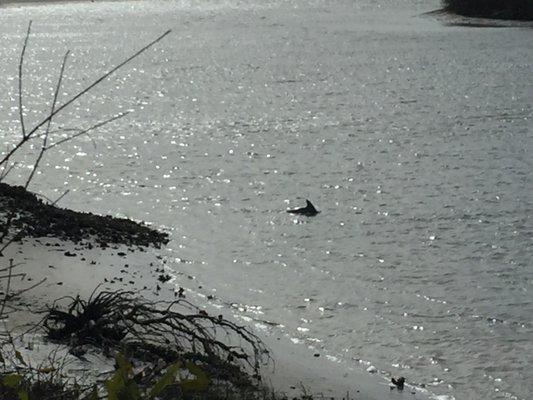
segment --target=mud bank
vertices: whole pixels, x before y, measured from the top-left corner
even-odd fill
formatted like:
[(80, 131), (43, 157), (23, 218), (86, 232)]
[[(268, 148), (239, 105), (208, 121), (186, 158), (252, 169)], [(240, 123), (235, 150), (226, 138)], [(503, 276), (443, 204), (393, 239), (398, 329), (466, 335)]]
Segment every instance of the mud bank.
[(52, 204), (45, 203), (34, 194), (27, 191), (21, 186), (13, 186), (0, 182), (0, 209), (2, 213), (0, 217), (0, 222), (4, 225), (9, 221), (10, 228), (14, 230), (23, 230), (23, 236), (36, 238), (47, 237), (52, 237), (62, 240), (77, 243), (89, 239), (101, 247), (106, 247), (110, 245), (123, 244), (129, 246), (140, 246), (144, 247), (153, 246), (158, 248), (168, 242), (168, 234), (160, 232), (145, 225), (127, 219), (108, 216), (103, 216), (60, 208)]

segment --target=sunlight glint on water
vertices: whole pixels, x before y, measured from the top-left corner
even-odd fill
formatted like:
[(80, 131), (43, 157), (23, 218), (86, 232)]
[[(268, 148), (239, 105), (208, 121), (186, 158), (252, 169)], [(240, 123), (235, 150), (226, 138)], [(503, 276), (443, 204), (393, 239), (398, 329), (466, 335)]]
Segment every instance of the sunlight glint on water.
[[(370, 361), (379, 368), (428, 386), (434, 393), (453, 395), (458, 399), (525, 399), (531, 395), (533, 344), (531, 278), (532, 189), (531, 180), (531, 30), (447, 27), (420, 13), (436, 8), (437, 3), (416, 2), (280, 1), (263, 2), (118, 2), (1, 9), (0, 28), (3, 43), (20, 43), (29, 16), (34, 19), (34, 33), (28, 52), (26, 90), (28, 122), (36, 122), (48, 106), (61, 56), (68, 47), (73, 51), (62, 99), (67, 98), (140, 45), (170, 27), (173, 36), (99, 88), (55, 122), (62, 127), (86, 127), (100, 119), (132, 108), (134, 115), (47, 155), (34, 189), (55, 198), (67, 187), (72, 190), (62, 206), (124, 216), (161, 225), (173, 233), (168, 253), (176, 269), (194, 277), (206, 295), (216, 290), (218, 302), (272, 333), (286, 332), (296, 341), (323, 348), (333, 358)], [(16, 80), (19, 46), (1, 47), (2, 90), (0, 128), (6, 145), (17, 140)], [(308, 197), (322, 212), (312, 220), (285, 214), (285, 208), (302, 206)], [(27, 158), (10, 179), (27, 176), (33, 158)], [(277, 328), (261, 321), (284, 325)]]

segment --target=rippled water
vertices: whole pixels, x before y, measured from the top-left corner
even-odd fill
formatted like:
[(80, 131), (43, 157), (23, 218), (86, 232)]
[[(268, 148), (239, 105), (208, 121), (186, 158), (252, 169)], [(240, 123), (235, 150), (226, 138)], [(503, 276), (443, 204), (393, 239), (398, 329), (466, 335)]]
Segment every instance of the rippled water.
[[(347, 360), (367, 360), (384, 370), (430, 386), (432, 392), (464, 399), (528, 399), (533, 388), (532, 201), (532, 29), (447, 27), (421, 13), (437, 8), (438, 2), (347, 1), (207, 1), (94, 3), (0, 9), (2, 91), (0, 129), (7, 145), (17, 141), (16, 77), (19, 51), (29, 17), (35, 20), (26, 63), (27, 125), (38, 121), (52, 94), (61, 57), (67, 48), (73, 49), (61, 96), (63, 100), (161, 32), (172, 27), (173, 35), (97, 89), (56, 121), (55, 127), (85, 127), (121, 111), (133, 109), (132, 115), (48, 154), (33, 188), (53, 199), (69, 187), (63, 206), (131, 217), (165, 227), (173, 234), (168, 252), (173, 268), (195, 277), (201, 293), (217, 292), (217, 302), (240, 309), (242, 315), (283, 325), (268, 330), (285, 332)], [(295, 218), (284, 209), (302, 205), (308, 197), (323, 212), (314, 218)], [(10, 178), (12, 182), (29, 173), (30, 157), (25, 157)]]

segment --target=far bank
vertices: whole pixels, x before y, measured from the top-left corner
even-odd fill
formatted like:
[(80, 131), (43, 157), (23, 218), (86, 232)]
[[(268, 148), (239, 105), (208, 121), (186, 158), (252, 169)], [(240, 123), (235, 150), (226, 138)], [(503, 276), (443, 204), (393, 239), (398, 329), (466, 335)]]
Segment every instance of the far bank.
[(491, 0), (443, 0), (444, 11), (468, 17), (479, 18), (527, 21), (533, 20), (533, 2), (528, 0), (509, 0), (505, 1)]

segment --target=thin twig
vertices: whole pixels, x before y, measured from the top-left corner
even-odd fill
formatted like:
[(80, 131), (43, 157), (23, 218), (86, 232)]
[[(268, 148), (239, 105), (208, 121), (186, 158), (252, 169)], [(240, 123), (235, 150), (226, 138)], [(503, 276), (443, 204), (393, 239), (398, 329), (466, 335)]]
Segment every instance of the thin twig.
[(14, 264), (11, 266), (3, 268), (0, 269), (0, 272), (2, 272), (6, 271), (10, 269), (13, 269), (19, 266), (25, 265), (24, 263), (20, 262), (16, 264)]
[[(82, 132), (82, 129), (78, 128), (59, 128), (61, 129), (51, 130), (50, 133), (53, 134), (51, 133), (68, 132), (78, 132), (76, 133)], [(89, 138), (93, 144), (94, 148), (96, 149), (97, 147), (96, 143), (93, 138), (89, 136)], [(132, 112), (130, 111), (129, 111), (127, 112)]]
[[(0, 235), (0, 244), (3, 243), (4, 239), (8, 236), (11, 225), (16, 214), (15, 208), (14, 208), (9, 211), (9, 212), (3, 227), (2, 226), (3, 231)], [(10, 244), (19, 238), (20, 238), (22, 233), (23, 233), (24, 229), (21, 229), (17, 234), (13, 235), (9, 241), (1, 248), (0, 249), (0, 257), (2, 254), (3, 250), (5, 250), (9, 245)]]
[(23, 46), (20, 57), (19, 64), (19, 108), (20, 120), (22, 132), (23, 139), (27, 137), (25, 128), (23, 112), (23, 103), (22, 84), (23, 66), (25, 53), (30, 34), (32, 22), (30, 19), (27, 31)]
[(66, 138), (60, 140), (46, 147), (45, 150), (48, 150), (54, 147), (69, 141), (80, 136), (87, 134), (91, 131), (99, 128), (109, 123), (124, 117), (129, 114), (129, 110), (128, 112), (121, 113), (110, 118), (106, 120), (98, 122), (98, 123), (86, 129), (82, 130), (77, 133)]
[[(35, 162), (32, 170), (28, 178), (24, 187), (27, 189), (35, 173), (44, 154), (47, 149), (48, 139), (50, 131), (50, 126), (53, 118), (50, 118), (47, 123), (46, 129), (43, 140), (42, 146), (38, 156)], [(51, 114), (53, 114), (56, 106), (57, 100), (64, 74), (64, 71), (66, 63), (70, 50), (67, 50), (63, 59), (61, 66), (58, 80), (52, 103), (51, 108)]]
[(32, 138), (36, 131), (40, 129), (45, 124), (57, 114), (74, 102), (122, 67), (137, 57), (142, 53), (160, 41), (172, 31), (167, 29), (167, 31), (151, 42), (136, 52), (131, 56), (110, 70), (109, 72), (105, 73), (84, 89), (79, 92), (59, 107), (52, 113), (50, 114), (33, 128), (27, 134), (19, 143), (0, 160), (0, 165), (2, 165), (29, 140)]
[(0, 276), (0, 279), (3, 279), (11, 277), (11, 278), (18, 277), (25, 277), (28, 275), (25, 273), (19, 273), (15, 274), (11, 274), (2, 276)]
[(37, 197), (41, 198), (45, 200), (51, 205), (53, 206), (54, 205), (62, 199), (65, 195), (69, 193), (70, 189), (68, 189), (60, 195), (56, 200), (52, 200), (52, 199), (45, 195), (40, 193), (34, 192), (28, 190), (29, 193), (31, 193)]
[(9, 295), (11, 280), (12, 271), (13, 265), (13, 259), (9, 259), (9, 272), (5, 295), (0, 309), (0, 318), (2, 317)]
[(14, 162), (11, 166), (7, 167), (6, 165), (6, 167), (0, 176), (0, 182), (7, 177), (8, 174), (15, 168), (18, 163), (16, 162)]
[(70, 189), (68, 189), (54, 201), (50, 204), (53, 206), (54, 206), (65, 196), (69, 193)]
[[(9, 298), (13, 298), (18, 296), (25, 292), (35, 288), (36, 287), (44, 283), (47, 279), (45, 276), (42, 280), (35, 284), (31, 286), (21, 290), (9, 296)], [(24, 275), (26, 275), (25, 273)], [(15, 276), (14, 274), (13, 276)]]

